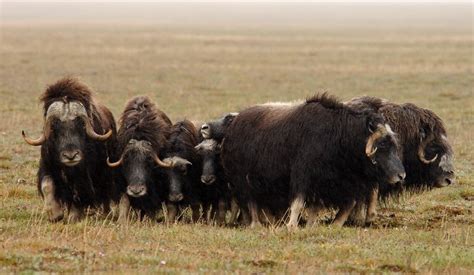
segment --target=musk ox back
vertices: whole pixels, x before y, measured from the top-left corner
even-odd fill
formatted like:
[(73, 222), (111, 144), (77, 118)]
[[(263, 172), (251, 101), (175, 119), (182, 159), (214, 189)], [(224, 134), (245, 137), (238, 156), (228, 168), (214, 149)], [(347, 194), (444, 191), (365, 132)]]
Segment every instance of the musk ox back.
[(106, 160), (109, 166), (118, 168), (117, 180), (121, 196), (120, 200), (119, 221), (123, 222), (126, 221), (130, 206), (134, 209), (139, 210), (142, 215), (145, 214), (151, 217), (160, 209), (166, 192), (166, 173), (164, 169), (172, 165), (161, 160), (165, 151), (168, 147), (168, 143), (171, 127), (171, 122), (164, 112), (159, 110), (149, 98), (144, 96), (137, 96), (128, 101), (120, 119), (120, 126), (117, 137), (118, 143), (115, 155), (116, 160)]
[(386, 124), (382, 116), (371, 110), (360, 112), (344, 105), (328, 95), (324, 94), (310, 99), (302, 104), (284, 106), (262, 105), (249, 108), (239, 113), (227, 130), (222, 147), (222, 161), (227, 174), (234, 185), (240, 205), (248, 205), (252, 220), (252, 225), (258, 224), (258, 208), (277, 205), (286, 207), (291, 206), (288, 227), (297, 227), (299, 215), (305, 203), (309, 208), (334, 207), (340, 210), (334, 222), (339, 225), (343, 224), (357, 201), (364, 200), (380, 179), (392, 183), (398, 182), (404, 179), (404, 170), (398, 155), (396, 140), (392, 131)]
[(72, 78), (64, 78), (47, 88), (41, 97), (44, 110), (44, 123), (42, 136), (37, 139), (28, 138), (24, 132), (21, 132), (26, 142), (31, 145), (37, 146), (41, 145), (41, 156), (38, 174), (38, 190), (43, 197), (50, 220), (57, 221), (63, 218), (63, 205), (69, 209), (69, 220), (78, 221), (83, 215), (84, 208), (102, 206), (108, 210), (110, 200), (114, 198), (115, 190), (111, 172), (105, 164), (108, 153), (112, 151), (115, 143), (116, 128), (113, 116), (109, 110), (95, 101), (90, 90), (87, 86)]

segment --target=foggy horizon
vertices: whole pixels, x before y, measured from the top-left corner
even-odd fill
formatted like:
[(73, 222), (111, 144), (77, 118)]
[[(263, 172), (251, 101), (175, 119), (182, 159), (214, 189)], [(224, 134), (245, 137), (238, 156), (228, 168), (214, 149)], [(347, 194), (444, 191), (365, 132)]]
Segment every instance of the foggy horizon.
[(108, 2), (98, 3), (37, 3), (1, 2), (1, 24), (32, 23), (64, 24), (69, 23), (98, 23), (143, 24), (197, 26), (250, 26), (265, 27), (278, 26), (316, 28), (333, 27), (356, 28), (360, 27), (369, 28), (431, 28), (472, 30), (472, 3), (327, 3), (175, 3), (112, 3)]

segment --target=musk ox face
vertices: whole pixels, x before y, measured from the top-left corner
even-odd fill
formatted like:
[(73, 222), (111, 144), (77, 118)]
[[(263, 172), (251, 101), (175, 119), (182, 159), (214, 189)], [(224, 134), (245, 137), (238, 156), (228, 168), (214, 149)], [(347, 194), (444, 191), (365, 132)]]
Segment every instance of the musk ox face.
[(88, 116), (85, 108), (80, 102), (74, 101), (69, 102), (65, 101), (56, 101), (51, 104), (46, 111), (44, 120), (43, 133), (41, 137), (37, 139), (31, 139), (27, 137), (24, 131), (21, 132), (26, 142), (31, 145), (37, 146), (48, 142), (48, 146), (51, 146), (60, 163), (68, 167), (72, 167), (77, 165), (83, 161), (87, 140), (89, 139), (100, 141), (105, 141), (113, 134), (111, 129), (106, 134), (102, 135), (95, 132)]
[(379, 178), (384, 182), (391, 184), (396, 184), (401, 182), (405, 179), (406, 175), (404, 167), (400, 158), (397, 142), (395, 135), (388, 124), (376, 124), (375, 126), (370, 122), (368, 126), (371, 133), (368, 139), (366, 146), (366, 154), (375, 167)]
[(57, 156), (60, 162), (61, 163), (66, 166), (71, 167), (78, 165), (83, 160), (86, 144), (86, 135), (84, 129), (84, 124), (82, 120), (75, 118), (77, 119), (72, 120), (64, 121), (57, 120), (53, 122), (53, 131), (52, 135), (56, 141), (55, 147)]
[(172, 167), (168, 168), (166, 172), (168, 176), (169, 182), (169, 194), (168, 199), (172, 202), (178, 202), (184, 199), (183, 190), (183, 186), (187, 185), (188, 177), (188, 171), (192, 163), (187, 160), (177, 156), (174, 156), (169, 158), (164, 159), (165, 162), (172, 163)]
[(216, 139), (220, 140), (224, 137), (225, 131), (227, 128), (238, 114), (239, 113), (230, 113), (219, 119), (206, 123), (201, 126), (201, 135), (206, 139)]
[(171, 164), (161, 161), (152, 147), (151, 142), (144, 140), (139, 140), (131, 139), (124, 149), (120, 158), (117, 162), (111, 163), (107, 158), (107, 164), (111, 167), (116, 167), (121, 166), (123, 176), (125, 179), (127, 184), (126, 193), (132, 197), (141, 197), (147, 195), (147, 184), (154, 184), (153, 171), (157, 166), (164, 167), (170, 167)]
[(418, 157), (427, 175), (428, 184), (434, 187), (441, 188), (449, 185), (455, 182), (455, 178), (453, 160), (453, 152), (446, 135), (442, 134), (438, 134), (426, 128), (420, 130), (421, 139), (418, 150)]
[(201, 182), (207, 185), (211, 185), (216, 181), (217, 177), (216, 172), (217, 172), (217, 168), (220, 152), (220, 146), (215, 139), (206, 139), (196, 146), (194, 146), (199, 156), (201, 157), (203, 166), (201, 178)]

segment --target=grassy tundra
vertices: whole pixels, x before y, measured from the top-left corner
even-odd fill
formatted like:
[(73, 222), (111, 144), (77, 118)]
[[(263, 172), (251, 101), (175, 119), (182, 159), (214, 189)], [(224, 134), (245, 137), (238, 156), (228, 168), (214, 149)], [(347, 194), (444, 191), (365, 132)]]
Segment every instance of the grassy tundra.
[[(392, 31), (359, 30), (355, 31), (306, 29), (195, 28), (108, 25), (75, 27), (68, 26), (5, 24), (1, 28), (0, 66), (0, 272), (36, 271), (59, 272), (72, 271), (131, 271), (135, 270), (204, 272), (208, 271), (275, 272), (308, 272), (314, 269), (332, 271), (472, 272), (474, 268), (473, 214), (474, 188), (474, 152), (473, 148), (474, 118), (472, 35), (471, 30), (445, 31), (428, 30)], [(42, 213), (42, 203), (36, 192), (36, 174), (40, 149), (26, 145), (20, 134), (23, 128), (32, 136), (39, 136), (42, 123), (42, 111), (37, 99), (45, 86), (66, 75), (76, 75), (95, 90), (98, 98), (118, 117), (127, 99), (138, 94), (148, 95), (175, 121), (185, 117), (194, 121), (203, 121), (256, 103), (301, 99), (319, 91), (327, 90), (344, 100), (364, 94), (384, 97), (396, 102), (411, 102), (433, 110), (444, 119), (456, 157), (457, 183), (453, 186), (403, 198), (399, 203), (382, 206), (377, 224), (369, 228), (331, 228), (324, 224), (289, 234), (283, 226), (251, 230), (247, 228), (220, 228), (199, 224), (157, 225), (147, 221), (120, 226), (112, 219), (93, 215), (76, 224), (50, 224)], [(328, 212), (323, 221), (333, 214)]]

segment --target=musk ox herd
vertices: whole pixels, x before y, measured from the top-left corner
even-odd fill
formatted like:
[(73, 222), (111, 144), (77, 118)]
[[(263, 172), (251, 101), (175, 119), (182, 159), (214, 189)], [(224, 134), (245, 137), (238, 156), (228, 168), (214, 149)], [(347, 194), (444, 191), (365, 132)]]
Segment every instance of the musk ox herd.
[(118, 122), (118, 130), (112, 113), (95, 99), (87, 86), (72, 78), (64, 78), (47, 88), (41, 97), (44, 122), (42, 135), (34, 140), (22, 132), (23, 137), (28, 144), (42, 147), (38, 175), (38, 189), (50, 221), (56, 222), (66, 218), (71, 222), (78, 221), (86, 214), (86, 209), (97, 209), (109, 213), (113, 204), (117, 204), (118, 222), (128, 222), (131, 213), (157, 221), (161, 211), (166, 223), (183, 220), (183, 211), (189, 208), (191, 221), (213, 223), (220, 225), (247, 225), (252, 227), (284, 221), (289, 229), (318, 222), (318, 213), (326, 209), (333, 209), (337, 211), (332, 223), (336, 226), (347, 224), (371, 224), (376, 217), (377, 203), (396, 198), (405, 193), (419, 192), (449, 185), (454, 183), (453, 154), (443, 122), (434, 112), (409, 103), (397, 104), (375, 97), (359, 97), (343, 103), (325, 93), (300, 102), (284, 103), (269, 103), (253, 106), (200, 125), (184, 120), (175, 123), (146, 96), (134, 97), (127, 102)]

